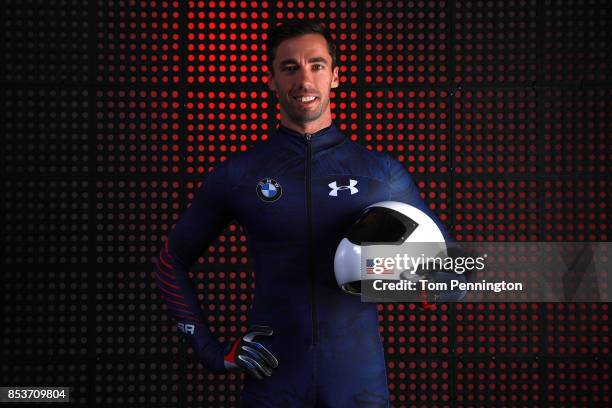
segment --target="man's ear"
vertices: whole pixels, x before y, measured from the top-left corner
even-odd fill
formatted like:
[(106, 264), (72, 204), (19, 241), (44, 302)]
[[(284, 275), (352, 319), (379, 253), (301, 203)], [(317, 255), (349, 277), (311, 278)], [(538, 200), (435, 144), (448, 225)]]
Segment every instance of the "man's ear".
[(267, 84), (269, 89), (272, 91), (276, 92), (276, 89), (275, 84), (273, 80), (273, 75), (271, 71), (269, 69), (268, 71)]
[(339, 85), (339, 68), (337, 65), (333, 70), (333, 72), (331, 84), (331, 88), (337, 88)]

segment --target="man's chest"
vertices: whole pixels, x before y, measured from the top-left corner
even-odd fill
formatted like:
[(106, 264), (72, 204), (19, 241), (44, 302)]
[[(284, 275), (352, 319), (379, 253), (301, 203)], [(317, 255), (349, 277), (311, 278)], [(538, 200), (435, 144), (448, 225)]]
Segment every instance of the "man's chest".
[(369, 205), (388, 198), (389, 186), (379, 175), (370, 174), (361, 167), (344, 166), (341, 171), (325, 163), (310, 163), (310, 169), (303, 160), (297, 160), (284, 166), (268, 166), (252, 169), (232, 191), (232, 202), (236, 204), (234, 210), (239, 221), (249, 232), (251, 236), (265, 240), (273, 240), (284, 239), (288, 241), (304, 239), (308, 226), (312, 225), (313, 230), (318, 236), (344, 229), (353, 222), (362, 210)]

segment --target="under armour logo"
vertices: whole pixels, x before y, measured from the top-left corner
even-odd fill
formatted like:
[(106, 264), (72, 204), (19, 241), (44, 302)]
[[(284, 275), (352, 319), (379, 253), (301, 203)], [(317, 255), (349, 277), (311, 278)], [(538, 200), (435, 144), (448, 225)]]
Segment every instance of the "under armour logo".
[(351, 195), (356, 194), (359, 190), (355, 187), (358, 183), (357, 180), (350, 179), (349, 181), (349, 185), (342, 186), (338, 186), (336, 181), (332, 182), (327, 185), (332, 189), (329, 193), (330, 196), (338, 197), (338, 192), (339, 190), (343, 190), (350, 189), (350, 193)]

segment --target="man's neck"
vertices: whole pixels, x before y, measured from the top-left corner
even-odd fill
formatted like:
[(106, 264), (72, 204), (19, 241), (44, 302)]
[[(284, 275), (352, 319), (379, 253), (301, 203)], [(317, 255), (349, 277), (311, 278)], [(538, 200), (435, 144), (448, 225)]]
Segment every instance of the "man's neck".
[(280, 123), (285, 127), (295, 131), (302, 134), (308, 133), (309, 134), (313, 134), (322, 129), (328, 127), (333, 123), (330, 117), (328, 120), (322, 121), (317, 121), (305, 123), (295, 123), (289, 120), (281, 118)]

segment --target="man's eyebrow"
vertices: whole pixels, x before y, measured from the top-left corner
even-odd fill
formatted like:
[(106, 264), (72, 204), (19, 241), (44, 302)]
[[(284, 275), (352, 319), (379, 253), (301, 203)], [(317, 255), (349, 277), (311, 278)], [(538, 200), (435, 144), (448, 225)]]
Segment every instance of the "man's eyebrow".
[[(292, 58), (288, 58), (280, 62), (280, 66), (282, 66), (290, 64), (298, 64), (298, 61)], [(313, 57), (308, 60), (308, 63), (312, 63), (319, 62), (327, 63), (326, 59), (323, 57), (318, 56), (320, 57)]]

